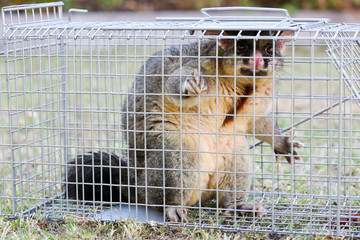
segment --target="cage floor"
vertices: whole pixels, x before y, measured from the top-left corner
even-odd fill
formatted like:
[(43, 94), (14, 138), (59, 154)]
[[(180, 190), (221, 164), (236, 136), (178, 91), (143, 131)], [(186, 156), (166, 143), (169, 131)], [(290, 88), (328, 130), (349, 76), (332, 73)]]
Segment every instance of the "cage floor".
[(74, 216), (84, 217), (95, 220), (106, 221), (122, 221), (132, 219), (142, 222), (149, 222), (156, 223), (160, 225), (165, 224), (173, 226), (185, 225), (189, 227), (216, 228), (225, 231), (245, 231), (268, 232), (283, 234), (309, 234), (337, 236), (347, 236), (360, 237), (360, 206), (354, 206), (354, 201), (343, 200), (339, 206), (335, 200), (307, 198), (295, 198), (291, 199), (282, 197), (273, 198), (269, 197), (264, 197), (259, 201), (266, 210), (266, 214), (262, 218), (238, 216), (224, 216), (222, 211), (216, 211), (216, 207), (188, 207), (188, 223), (174, 223), (164, 221), (164, 213), (154, 208), (139, 205), (125, 203), (120, 205), (90, 204), (76, 203), (64, 200), (57, 200), (49, 204), (45, 204), (39, 209), (38, 214), (52, 220), (66, 219), (67, 216)]

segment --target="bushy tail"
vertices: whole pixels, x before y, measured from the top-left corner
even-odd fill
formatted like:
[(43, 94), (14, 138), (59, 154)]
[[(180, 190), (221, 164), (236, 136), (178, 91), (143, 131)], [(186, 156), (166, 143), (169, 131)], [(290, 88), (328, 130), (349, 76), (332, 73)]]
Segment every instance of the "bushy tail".
[[(71, 199), (93, 201), (106, 201), (119, 202), (120, 200), (124, 201), (121, 197), (120, 179), (127, 179), (127, 176), (121, 176), (121, 166), (125, 166), (127, 165), (125, 161), (119, 159), (119, 157), (113, 154), (109, 154), (104, 152), (91, 152), (83, 155), (78, 155), (76, 159), (68, 163), (67, 167), (66, 182), (64, 186), (66, 194), (66, 198)], [(128, 173), (123, 170), (123, 174)], [(121, 182), (121, 184), (127, 184), (122, 182)]]

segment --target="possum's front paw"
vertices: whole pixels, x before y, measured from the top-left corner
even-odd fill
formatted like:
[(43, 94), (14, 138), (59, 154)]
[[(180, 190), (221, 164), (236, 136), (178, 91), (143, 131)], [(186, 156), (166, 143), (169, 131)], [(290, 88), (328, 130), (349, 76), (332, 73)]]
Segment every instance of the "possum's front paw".
[[(283, 154), (288, 156), (284, 156), (290, 165), (292, 162), (292, 160), (291, 155), (287, 155), (289, 154), (293, 154), (292, 155), (295, 160), (301, 160), (301, 158), (298, 154), (297, 151), (293, 150), (296, 148), (300, 148), (304, 145), (302, 142), (296, 141), (291, 141), (291, 135), (293, 135), (295, 131), (295, 128), (294, 128), (290, 130), (290, 131), (287, 135), (283, 140), (281, 144), (277, 146), (275, 146), (274, 151), (277, 154)], [(276, 161), (279, 162), (279, 156), (276, 156)]]
[(198, 95), (206, 91), (207, 89), (207, 85), (205, 82), (203, 77), (201, 76), (200, 75), (197, 69), (194, 69), (194, 70), (191, 77), (186, 78), (186, 79), (183, 84), (183, 93), (193, 95)]

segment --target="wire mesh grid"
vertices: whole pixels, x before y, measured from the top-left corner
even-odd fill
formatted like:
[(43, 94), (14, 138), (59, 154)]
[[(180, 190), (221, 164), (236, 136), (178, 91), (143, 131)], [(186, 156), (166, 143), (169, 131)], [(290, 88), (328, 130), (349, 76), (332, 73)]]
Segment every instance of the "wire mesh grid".
[[(264, 18), (259, 24), (249, 18), (207, 16), (203, 19), (181, 19), (148, 23), (115, 22), (109, 23), (73, 23), (62, 20), (17, 22), (5, 26), (3, 37), (4, 49), (1, 66), (1, 149), (0, 214), (9, 217), (34, 214), (52, 219), (61, 219), (72, 213), (96, 219), (110, 220), (134, 217), (140, 221), (156, 220), (171, 225), (197, 226), (233, 231), (321, 234), (359, 236), (359, 150), (360, 124), (358, 68), (359, 55), (358, 34), (359, 26), (355, 24), (330, 24), (324, 19), (291, 19), (287, 16)], [(289, 137), (290, 141), (301, 141), (304, 146), (296, 151), (303, 160), (286, 162), (287, 152), (275, 152), (268, 142), (275, 142), (281, 132), (290, 132), (294, 126), (297, 132)], [(171, 77), (178, 79), (174, 86), (179, 89), (183, 80), (197, 77), (198, 89), (206, 91), (193, 101), (195, 112), (187, 109), (194, 88), (185, 88), (187, 92), (170, 92), (167, 87)], [(259, 78), (270, 84), (270, 94), (251, 95), (251, 91), (223, 91), (224, 80), (230, 82), (233, 90), (246, 80), (255, 89), (260, 89)], [(227, 214), (230, 207), (236, 208), (236, 196), (245, 197), (256, 211), (262, 204), (265, 214), (261, 216), (244, 214), (247, 210), (239, 209), (236, 215)], [(90, 199), (74, 200), (65, 194), (70, 172), (74, 167), (81, 170), (74, 175), (80, 181), (73, 184), (77, 196), (89, 195)], [(243, 106), (239, 99), (254, 99), (249, 113), (237, 112), (237, 105)], [(238, 62), (253, 64), (253, 72), (234, 73)], [(92, 164), (85, 163), (82, 156), (76, 163), (68, 164), (77, 157), (90, 152), (116, 154), (112, 155), (95, 154), (88, 158)], [(232, 180), (229, 189), (220, 188), (225, 175), (247, 180)], [(271, 119), (265, 130), (259, 131), (255, 119)], [(176, 205), (181, 212), (176, 213), (178, 223), (173, 222), (167, 210)], [(264, 99), (269, 108), (267, 112), (257, 112), (259, 99)], [(244, 122), (230, 119), (251, 119), (246, 123), (253, 126), (251, 131), (242, 129)], [(232, 169), (223, 168), (223, 159), (232, 158)], [(220, 52), (232, 45), (240, 46), (224, 55)], [(286, 49), (279, 55), (281, 40), (286, 40)], [(251, 160), (245, 169), (236, 169), (247, 159)], [(221, 197), (228, 193), (231, 197), (227, 206)], [(271, 73), (253, 73), (256, 66)], [(118, 175), (114, 180), (105, 179), (109, 172)], [(232, 105), (232, 111), (224, 111), (224, 104)], [(193, 192), (194, 201), (187, 199), (187, 192)], [(209, 178), (208, 186), (202, 185), (204, 176)], [(230, 130), (221, 130), (226, 120)], [(88, 178), (93, 179), (86, 186), (81, 182)], [(188, 160), (189, 155), (194, 157), (190, 168)], [(36, 9), (54, 6), (36, 5)], [(16, 8), (10, 8), (15, 15), (19, 13)], [(267, 143), (258, 142), (255, 138), (264, 139)], [(182, 216), (185, 207), (187, 223)], [(281, 129), (276, 133), (275, 121)], [(110, 159), (111, 171), (105, 163)], [(249, 56), (240, 55), (248, 49)], [(291, 32), (290, 36), (281, 36), (285, 32)], [(290, 152), (296, 148), (291, 143)], [(198, 197), (201, 204), (195, 205)], [(202, 192), (213, 192), (208, 196)], [(172, 102), (171, 98), (182, 100)], [(175, 196), (176, 202), (169, 202)]]
[(2, 24), (4, 29), (10, 26), (14, 26), (24, 24), (44, 24), (47, 22), (53, 23), (57, 21), (63, 22), (63, 8), (64, 2), (51, 2), (53, 3), (33, 4), (27, 4), (14, 6), (2, 7)]

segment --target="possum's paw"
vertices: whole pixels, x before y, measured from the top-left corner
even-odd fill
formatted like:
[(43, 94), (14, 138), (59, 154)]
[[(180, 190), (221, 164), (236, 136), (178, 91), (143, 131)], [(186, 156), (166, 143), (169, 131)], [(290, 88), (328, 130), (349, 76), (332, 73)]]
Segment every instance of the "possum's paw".
[(183, 207), (167, 207), (166, 210), (166, 216), (169, 221), (174, 222), (179, 222), (183, 221), (184, 222), (188, 222), (187, 215), (187, 209)]
[[(236, 209), (238, 210), (237, 212), (244, 216), (253, 216), (261, 218), (262, 217), (266, 214), (266, 210), (265, 209), (262, 205), (245, 202), (241, 202), (236, 204)], [(226, 216), (232, 216), (236, 213), (235, 212), (234, 210), (228, 210), (224, 212), (225, 217)]]
[(200, 75), (197, 69), (194, 69), (194, 70), (191, 77), (188, 77), (185, 81), (183, 85), (183, 91), (185, 94), (198, 95), (206, 91), (207, 90), (207, 86), (203, 77), (201, 76)]
[[(275, 153), (278, 154), (285, 154), (283, 155), (292, 154), (287, 156), (284, 156), (290, 165), (292, 162), (292, 158), (291, 155), (292, 155), (294, 159), (297, 160), (301, 160), (303, 159), (299, 156), (297, 151), (293, 149), (302, 147), (305, 145), (301, 142), (297, 141), (291, 141), (291, 136), (294, 135), (295, 129), (296, 128), (292, 128), (284, 139), (283, 144), (282, 142), (281, 146), (277, 146), (274, 150)], [(276, 161), (279, 162), (279, 156), (276, 156)]]

